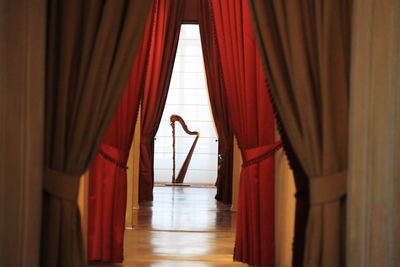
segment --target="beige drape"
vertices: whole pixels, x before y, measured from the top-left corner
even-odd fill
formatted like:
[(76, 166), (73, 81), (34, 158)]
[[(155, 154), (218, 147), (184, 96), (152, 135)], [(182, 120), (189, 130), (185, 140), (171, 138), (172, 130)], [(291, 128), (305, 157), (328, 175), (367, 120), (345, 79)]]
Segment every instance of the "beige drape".
[(45, 165), (43, 189), (44, 189), (42, 225), (41, 267), (81, 267), (86, 266), (82, 243), (80, 215), (77, 204), (77, 199), (80, 177), (88, 167), (96, 151), (112, 115), (130, 73), (136, 49), (140, 41), (148, 13), (150, 1), (132, 0), (117, 0), (95, 1), (67, 0), (69, 1), (49, 0), (48, 5), (47, 61), (46, 86)]
[(304, 256), (304, 267), (344, 267), (344, 224), (347, 160), (349, 75), (351, 12), (352, 0), (305, 0), (287, 1), (249, 0), (254, 19), (254, 27), (257, 33), (266, 69), (270, 80), (272, 97), (288, 137), (294, 150), (309, 178), (310, 188), (310, 204)]

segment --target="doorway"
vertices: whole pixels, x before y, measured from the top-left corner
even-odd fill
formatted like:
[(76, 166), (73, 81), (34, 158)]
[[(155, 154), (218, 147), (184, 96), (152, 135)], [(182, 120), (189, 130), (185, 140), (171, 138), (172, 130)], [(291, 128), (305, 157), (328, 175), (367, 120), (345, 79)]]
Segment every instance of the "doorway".
[[(172, 131), (169, 118), (172, 114), (176, 114), (182, 117), (186, 123), (190, 131), (196, 131), (200, 132), (200, 137), (198, 141), (184, 181), (185, 184), (205, 184), (212, 185), (216, 182), (218, 163), (218, 137), (214, 122), (209, 100), (200, 36), (199, 25), (195, 24), (183, 24), (181, 28), (178, 46), (171, 81), (163, 114), (159, 128), (156, 135), (154, 155), (154, 174), (155, 184), (171, 183), (173, 160)], [(195, 137), (186, 133), (182, 128), (180, 124), (177, 123), (175, 137), (176, 135), (175, 143), (176, 151), (175, 155), (176, 163), (176, 173), (178, 173), (194, 141)]]
[[(218, 138), (210, 106), (200, 38), (199, 26), (194, 24), (182, 24), (171, 81), (163, 114), (156, 137), (154, 149), (154, 176), (155, 186), (153, 191), (154, 201), (142, 203), (139, 209), (134, 210), (135, 227), (125, 230), (125, 257), (124, 266), (181, 266), (213, 266), (222, 264), (228, 266), (245, 266), (245, 264), (232, 262), (232, 248), (234, 244), (236, 213), (232, 212), (229, 205), (225, 205), (215, 200), (216, 189), (214, 185), (216, 181), (218, 168)], [(192, 185), (190, 187), (172, 186), (164, 186), (165, 183), (171, 183), (173, 161), (172, 130), (169, 117), (173, 114), (180, 115), (185, 121), (190, 131), (199, 131), (200, 135), (192, 159), (185, 177), (184, 183)], [(178, 173), (195, 138), (184, 131), (180, 124), (176, 124), (176, 174)]]

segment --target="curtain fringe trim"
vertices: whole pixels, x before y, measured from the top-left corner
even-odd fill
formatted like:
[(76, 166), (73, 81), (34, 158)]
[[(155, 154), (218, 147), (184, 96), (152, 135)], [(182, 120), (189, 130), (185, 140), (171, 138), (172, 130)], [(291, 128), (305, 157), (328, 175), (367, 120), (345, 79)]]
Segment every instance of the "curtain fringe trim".
[(258, 157), (247, 161), (243, 162), (242, 167), (245, 168), (251, 165), (255, 164), (268, 158), (272, 156), (281, 148), (283, 147), (282, 142), (279, 141), (279, 142), (274, 148), (270, 150)]
[(116, 159), (110, 156), (104, 152), (100, 150), (99, 149), (99, 154), (105, 159), (110, 162), (111, 162), (117, 166), (118, 167), (126, 170), (127, 169), (129, 168), (124, 164), (120, 162)]

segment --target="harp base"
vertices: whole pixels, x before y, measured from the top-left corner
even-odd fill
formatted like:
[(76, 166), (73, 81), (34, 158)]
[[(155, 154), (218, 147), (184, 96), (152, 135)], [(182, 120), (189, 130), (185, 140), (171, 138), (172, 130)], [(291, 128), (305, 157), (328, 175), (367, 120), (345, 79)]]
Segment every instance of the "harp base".
[(176, 183), (166, 183), (165, 186), (175, 186), (184, 187), (188, 187), (192, 186), (190, 184)]

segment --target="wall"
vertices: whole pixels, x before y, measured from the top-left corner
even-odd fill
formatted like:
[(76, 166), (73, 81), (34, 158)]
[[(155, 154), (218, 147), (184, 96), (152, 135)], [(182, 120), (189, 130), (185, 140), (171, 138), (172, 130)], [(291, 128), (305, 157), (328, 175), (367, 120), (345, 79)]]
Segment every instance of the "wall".
[(238, 198), (239, 194), (240, 176), (241, 172), (242, 158), (239, 146), (238, 148), (238, 145), (236, 137), (234, 137), (234, 142), (233, 159), (233, 163), (232, 184), (232, 201), (231, 210), (233, 211), (237, 211), (238, 207)]
[(139, 111), (136, 122), (134, 134), (134, 138), (131, 147), (129, 157), (127, 165), (128, 166), (127, 175), (127, 205), (125, 225), (126, 228), (134, 228), (137, 223), (137, 216), (135, 216), (135, 210), (139, 209), (139, 177), (140, 155), (140, 134), (141, 130), (140, 121), (141, 113), (139, 106)]
[(296, 201), (294, 196), (295, 194), (295, 187), (293, 173), (290, 167), (286, 156), (282, 148), (275, 153), (275, 232), (276, 252), (275, 250), (276, 267), (290, 267), (292, 262), (292, 251), (294, 232), (295, 210)]
[(198, 23), (198, 9), (199, 11), (198, 4), (199, 6), (198, 0), (185, 0), (185, 9), (183, 17), (183, 23)]
[(80, 181), (78, 199), (78, 206), (80, 211), (81, 217), (82, 232), (85, 251), (86, 251), (87, 247), (88, 235), (88, 213), (89, 191), (89, 173), (88, 171), (82, 175)]

